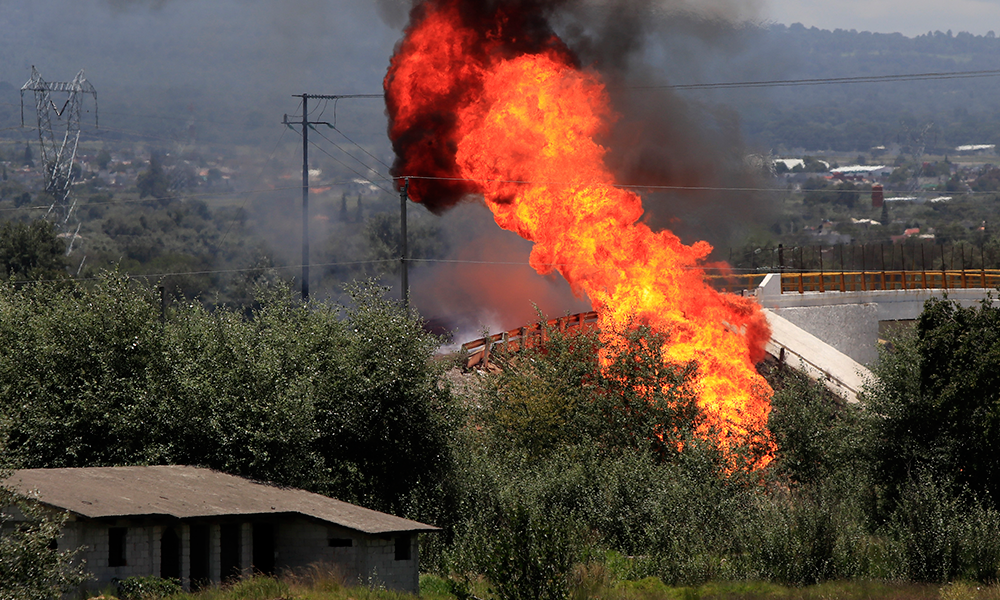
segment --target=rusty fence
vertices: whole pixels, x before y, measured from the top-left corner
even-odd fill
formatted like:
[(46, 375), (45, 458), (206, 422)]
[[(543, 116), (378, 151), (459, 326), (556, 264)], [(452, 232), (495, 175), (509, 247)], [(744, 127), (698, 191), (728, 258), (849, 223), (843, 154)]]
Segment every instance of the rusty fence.
[(548, 320), (544, 323), (537, 323), (488, 336), (463, 344), (462, 348), (470, 354), (466, 364), (466, 368), (484, 366), (489, 363), (490, 354), (494, 347), (502, 345), (509, 351), (517, 351), (521, 349), (536, 347), (544, 343), (548, 331), (555, 330), (564, 332), (572, 328), (576, 328), (597, 324), (598, 314), (592, 311)]

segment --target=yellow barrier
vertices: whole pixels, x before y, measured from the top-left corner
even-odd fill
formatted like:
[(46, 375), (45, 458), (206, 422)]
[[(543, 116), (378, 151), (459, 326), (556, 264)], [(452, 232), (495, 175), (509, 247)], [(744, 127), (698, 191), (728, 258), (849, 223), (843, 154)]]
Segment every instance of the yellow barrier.
[(890, 290), (935, 289), (990, 289), (1000, 286), (1000, 270), (945, 270), (909, 271), (895, 270), (891, 271), (815, 272), (781, 273), (781, 293), (827, 292), (844, 292)]

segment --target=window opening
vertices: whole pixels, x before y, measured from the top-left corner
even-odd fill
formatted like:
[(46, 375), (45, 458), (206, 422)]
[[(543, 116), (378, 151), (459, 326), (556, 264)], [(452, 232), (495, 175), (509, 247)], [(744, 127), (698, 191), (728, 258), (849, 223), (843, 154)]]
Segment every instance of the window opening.
[(410, 560), (410, 550), (411, 544), (409, 535), (400, 535), (395, 538), (395, 560), (399, 561), (404, 560)]
[(118, 567), (127, 565), (126, 554), (126, 548), (127, 528), (119, 527), (111, 527), (108, 531), (109, 535), (108, 538), (109, 544), (108, 567)]

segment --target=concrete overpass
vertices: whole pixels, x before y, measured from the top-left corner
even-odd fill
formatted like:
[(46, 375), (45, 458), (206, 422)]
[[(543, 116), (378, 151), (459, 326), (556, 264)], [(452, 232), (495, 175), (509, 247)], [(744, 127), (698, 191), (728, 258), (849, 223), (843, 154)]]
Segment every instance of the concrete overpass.
[[(719, 284), (728, 291), (739, 293), (733, 284), (747, 283), (742, 293), (753, 295), (764, 310), (773, 333), (766, 350), (774, 357), (801, 370), (850, 402), (855, 402), (866, 379), (873, 376), (867, 367), (878, 359), (877, 344), (892, 328), (913, 321), (919, 316), (927, 299), (946, 296), (966, 307), (980, 303), (994, 290), (1000, 287), (1000, 271), (981, 270), (945, 271), (795, 272), (745, 275)], [(464, 344), (463, 348), (469, 353), (467, 367), (488, 367), (491, 349), (499, 343), (515, 349), (544, 343), (546, 330), (596, 326), (597, 314), (590, 312), (550, 320), (547, 324), (537, 324), (500, 333)]]
[(776, 273), (763, 275), (752, 293), (765, 311), (772, 330), (772, 338), (768, 345), (768, 352), (794, 366), (799, 366), (813, 378), (824, 381), (828, 387), (849, 401), (854, 403), (865, 379), (872, 376), (867, 367), (876, 361), (878, 340), (895, 326), (916, 320), (928, 299), (947, 297), (967, 307), (982, 302), (1000, 281), (1000, 271), (912, 272), (841, 273)]

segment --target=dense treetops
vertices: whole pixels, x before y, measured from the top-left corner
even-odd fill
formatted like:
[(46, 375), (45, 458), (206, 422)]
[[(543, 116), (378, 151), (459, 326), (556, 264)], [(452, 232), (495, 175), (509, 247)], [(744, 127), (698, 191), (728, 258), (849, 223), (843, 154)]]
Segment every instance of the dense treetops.
[(381, 301), (376, 289), (356, 288), (350, 308), (322, 304), (296, 305), (286, 287), (261, 290), (260, 305), (251, 315), (220, 308), (210, 313), (199, 303), (172, 305), (164, 315), (155, 292), (110, 272), (93, 285), (0, 287), (0, 405), (7, 463), (14, 467), (105, 466), (135, 464), (196, 464), (251, 478), (325, 492), (378, 509), (402, 512), (412, 495), (436, 486), (447, 461), (449, 395), (439, 385), (431, 355), (437, 344), (414, 319), (393, 304)]
[[(640, 326), (617, 332), (547, 330), (545, 344), (524, 351), (495, 347), (492, 373), (442, 376), (449, 361), (434, 356), (439, 340), (425, 333), (419, 319), (369, 285), (349, 289), (350, 304), (299, 303), (283, 285), (258, 288), (254, 310), (206, 309), (198, 302), (162, 306), (155, 291), (114, 272), (94, 282), (0, 283), (0, 438), (8, 467), (40, 467), (179, 463), (200, 465), (251, 478), (301, 487), (441, 526), (444, 533), (423, 541), (422, 566), (448, 576), (456, 594), (467, 593), (482, 574), (500, 599), (567, 598), (574, 564), (601, 564), (616, 581), (654, 576), (673, 584), (752, 579), (804, 584), (831, 579), (994, 580), (1000, 573), (1000, 514), (995, 507), (995, 439), (999, 309), (988, 303), (968, 309), (946, 300), (929, 302), (913, 333), (886, 348), (866, 389), (863, 410), (848, 406), (785, 366), (763, 366), (776, 391), (769, 426), (777, 447), (776, 459), (763, 471), (733, 465), (708, 438), (693, 435), (700, 418), (694, 400), (698, 364), (665, 364), (659, 352), (666, 334)], [(60, 586), (78, 576), (47, 544), (58, 523), (40, 519), (34, 534), (0, 540), (0, 558), (34, 553), (44, 558), (51, 585)], [(448, 382), (463, 378), (460, 395)], [(754, 448), (746, 448), (747, 464), (754, 464)]]

